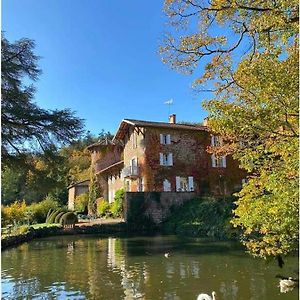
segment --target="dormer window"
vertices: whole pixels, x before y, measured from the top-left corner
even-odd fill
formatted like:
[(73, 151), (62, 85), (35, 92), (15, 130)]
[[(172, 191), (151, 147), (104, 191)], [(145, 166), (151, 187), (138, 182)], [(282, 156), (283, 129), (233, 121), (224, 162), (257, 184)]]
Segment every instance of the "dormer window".
[(164, 145), (171, 144), (171, 138), (170, 134), (160, 134), (160, 143)]

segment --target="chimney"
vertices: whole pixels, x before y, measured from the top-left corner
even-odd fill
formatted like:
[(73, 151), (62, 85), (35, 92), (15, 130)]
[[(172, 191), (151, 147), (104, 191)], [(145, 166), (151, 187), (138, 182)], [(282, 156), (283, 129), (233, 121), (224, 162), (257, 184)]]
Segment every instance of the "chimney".
[(209, 118), (207, 117), (205, 118), (204, 118), (203, 122), (203, 126), (208, 126), (208, 122)]
[(169, 123), (172, 124), (176, 124), (176, 114), (171, 114), (169, 117)]

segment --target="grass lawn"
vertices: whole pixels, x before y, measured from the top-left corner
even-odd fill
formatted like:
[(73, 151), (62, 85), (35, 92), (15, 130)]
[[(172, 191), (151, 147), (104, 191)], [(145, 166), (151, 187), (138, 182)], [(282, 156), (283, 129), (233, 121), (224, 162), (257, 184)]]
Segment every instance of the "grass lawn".
[(1, 228), (1, 239), (3, 239), (10, 236), (16, 236), (24, 234), (26, 234), (30, 229), (31, 228), (35, 230), (42, 228), (58, 227), (62, 227), (62, 225), (58, 223), (53, 224), (45, 223), (38, 223), (40, 224), (28, 225), (23, 225), (16, 227), (11, 227), (10, 229), (6, 228)]
[(31, 228), (36, 229), (50, 227), (62, 227), (62, 225), (58, 223), (53, 223), (55, 224), (51, 223), (52, 224), (46, 223), (40, 223), (38, 224), (30, 225)]

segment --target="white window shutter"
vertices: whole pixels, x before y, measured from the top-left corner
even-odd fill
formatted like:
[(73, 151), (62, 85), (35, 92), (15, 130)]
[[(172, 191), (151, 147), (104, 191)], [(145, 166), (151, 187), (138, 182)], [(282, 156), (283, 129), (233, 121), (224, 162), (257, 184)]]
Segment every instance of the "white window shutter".
[(163, 183), (163, 187), (165, 192), (170, 192), (171, 190), (171, 184), (166, 178)]
[(169, 133), (167, 136), (167, 144), (171, 144), (171, 137)]
[(164, 165), (163, 158), (163, 153), (160, 153), (160, 165)]
[(163, 134), (160, 134), (160, 144), (164, 144), (163, 139)]
[(216, 161), (215, 156), (213, 153), (211, 156), (212, 163), (212, 167), (216, 167)]
[(168, 155), (168, 164), (169, 166), (173, 166), (173, 155), (174, 154), (170, 153)]
[(214, 140), (214, 136), (212, 134), (211, 139), (211, 146), (215, 146)]
[(194, 185), (193, 178), (194, 177), (190, 176), (188, 178), (188, 190), (190, 191), (194, 191)]
[(180, 177), (178, 176), (176, 176), (176, 191), (179, 191), (180, 189)]
[(222, 159), (222, 164), (225, 169), (226, 167), (226, 156), (223, 156)]

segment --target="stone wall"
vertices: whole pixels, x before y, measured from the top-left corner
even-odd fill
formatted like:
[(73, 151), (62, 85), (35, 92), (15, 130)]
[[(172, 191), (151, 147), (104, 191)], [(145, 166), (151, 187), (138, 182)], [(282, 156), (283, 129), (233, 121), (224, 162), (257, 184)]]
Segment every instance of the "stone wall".
[(124, 214), (125, 222), (129, 225), (141, 226), (149, 224), (153, 224), (158, 225), (166, 219), (171, 213), (171, 207), (178, 206), (189, 200), (196, 198), (196, 193), (192, 192), (138, 192), (134, 193), (130, 192), (125, 193)]

